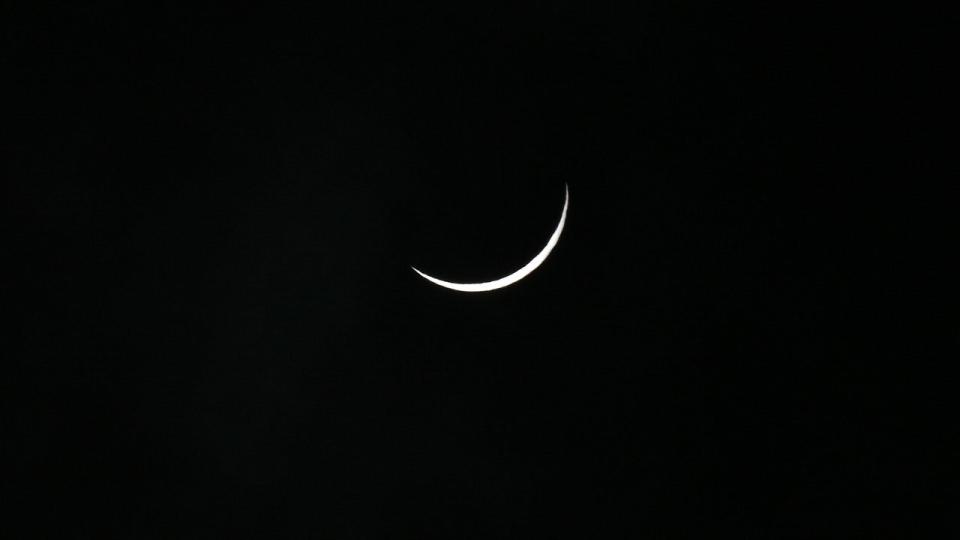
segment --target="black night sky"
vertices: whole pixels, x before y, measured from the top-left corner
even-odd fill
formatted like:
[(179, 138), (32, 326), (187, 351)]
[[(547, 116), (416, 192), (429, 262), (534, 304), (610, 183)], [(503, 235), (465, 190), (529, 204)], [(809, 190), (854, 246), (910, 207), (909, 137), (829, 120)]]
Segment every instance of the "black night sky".
[[(887, 73), (898, 57), (869, 58), (874, 45), (852, 38), (841, 14), (760, 11), (713, 2), (639, 3), (628, 9), (450, 3), (443, 9), (407, 6), (228, 8), (24, 3), (3, 7), (5, 118), (2, 200), (5, 240), (4, 410), (3, 538), (322, 538), (326, 539), (917, 538), (956, 524), (956, 427), (941, 420), (952, 384), (940, 371), (958, 356), (939, 352), (940, 338), (958, 344), (957, 295), (945, 285), (955, 278), (937, 233), (959, 231), (946, 203), (927, 203), (904, 189), (880, 193), (879, 175), (909, 165), (913, 178), (929, 173), (930, 160), (910, 158), (898, 141), (930, 133), (890, 129), (894, 114), (874, 115), (873, 103), (887, 103), (872, 73)], [(511, 273), (541, 249), (559, 219), (565, 184), (571, 193), (566, 229), (546, 263), (521, 283), (486, 294), (463, 294), (436, 287), (414, 274), (411, 265), (449, 281), (486, 281)], [(911, 122), (923, 116), (921, 100), (901, 101)]]

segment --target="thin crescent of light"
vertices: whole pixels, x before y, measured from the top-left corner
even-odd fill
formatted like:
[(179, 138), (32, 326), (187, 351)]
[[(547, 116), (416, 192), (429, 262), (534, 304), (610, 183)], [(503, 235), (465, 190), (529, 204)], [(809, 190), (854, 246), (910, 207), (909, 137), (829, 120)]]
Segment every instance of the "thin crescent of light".
[(424, 273), (412, 266), (410, 267), (422, 277), (439, 286), (462, 292), (484, 292), (502, 288), (517, 282), (531, 273), (543, 263), (557, 243), (564, 227), (569, 199), (569, 190), (565, 184), (565, 200), (561, 216), (557, 227), (542, 250), (536, 256), (520, 269), (506, 276), (496, 280), (478, 283), (455, 283), (438, 279)]

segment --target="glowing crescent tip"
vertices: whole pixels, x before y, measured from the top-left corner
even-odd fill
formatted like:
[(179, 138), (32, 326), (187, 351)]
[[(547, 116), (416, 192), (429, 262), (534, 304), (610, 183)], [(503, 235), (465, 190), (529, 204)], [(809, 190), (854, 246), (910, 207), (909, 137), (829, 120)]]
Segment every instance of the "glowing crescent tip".
[(477, 283), (455, 283), (438, 279), (424, 273), (412, 266), (411, 267), (415, 272), (425, 279), (439, 286), (462, 292), (484, 292), (502, 288), (517, 282), (531, 273), (543, 263), (557, 243), (563, 230), (567, 213), (569, 198), (569, 189), (565, 184), (565, 200), (561, 216), (557, 227), (542, 250), (536, 256), (520, 269), (504, 277), (492, 281)]

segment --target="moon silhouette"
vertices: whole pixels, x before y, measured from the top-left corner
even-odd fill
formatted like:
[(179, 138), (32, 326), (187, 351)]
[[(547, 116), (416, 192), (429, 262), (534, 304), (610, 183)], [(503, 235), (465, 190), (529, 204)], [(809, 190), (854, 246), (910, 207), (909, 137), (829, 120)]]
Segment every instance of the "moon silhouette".
[(564, 228), (569, 200), (569, 190), (565, 183), (565, 200), (561, 216), (558, 225), (545, 246), (537, 255), (521, 268), (506, 276), (492, 281), (476, 283), (455, 283), (438, 279), (424, 273), (412, 266), (411, 267), (415, 272), (425, 279), (439, 286), (462, 292), (484, 292), (502, 288), (518, 282), (539, 267), (546, 259), (557, 243)]

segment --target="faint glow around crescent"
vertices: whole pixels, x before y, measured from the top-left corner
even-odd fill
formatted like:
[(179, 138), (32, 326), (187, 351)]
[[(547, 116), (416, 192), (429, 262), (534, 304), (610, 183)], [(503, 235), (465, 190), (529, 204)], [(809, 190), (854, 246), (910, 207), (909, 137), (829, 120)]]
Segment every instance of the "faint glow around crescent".
[(412, 266), (410, 267), (422, 277), (442, 287), (463, 292), (484, 292), (502, 288), (517, 282), (531, 273), (543, 263), (557, 243), (564, 227), (569, 199), (569, 190), (565, 184), (565, 200), (562, 213), (557, 227), (543, 249), (530, 261), (520, 269), (502, 278), (488, 282), (474, 283), (454, 283), (438, 279), (426, 274)]

